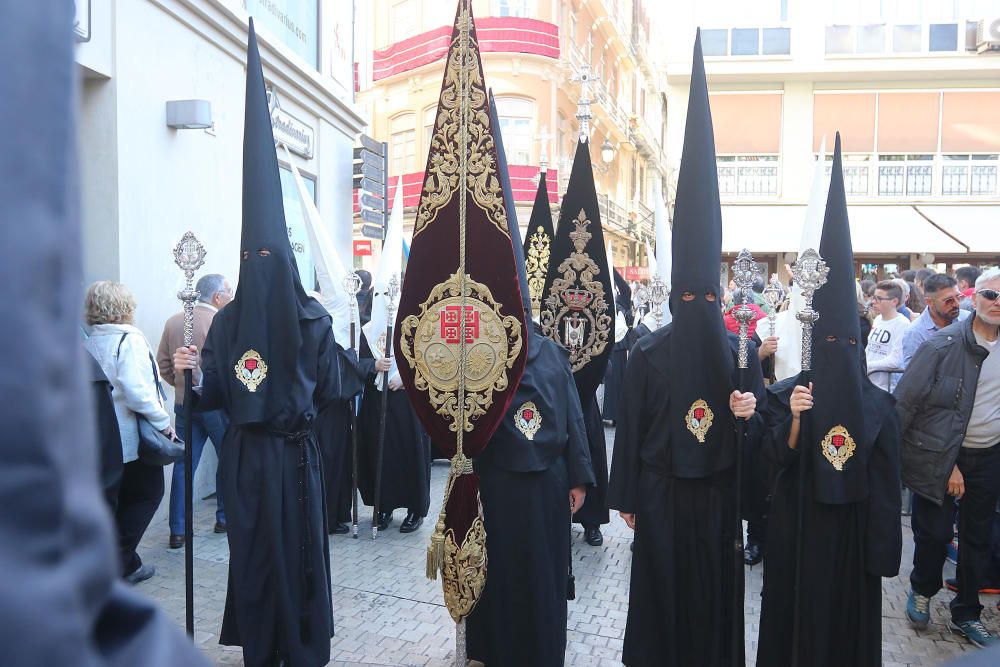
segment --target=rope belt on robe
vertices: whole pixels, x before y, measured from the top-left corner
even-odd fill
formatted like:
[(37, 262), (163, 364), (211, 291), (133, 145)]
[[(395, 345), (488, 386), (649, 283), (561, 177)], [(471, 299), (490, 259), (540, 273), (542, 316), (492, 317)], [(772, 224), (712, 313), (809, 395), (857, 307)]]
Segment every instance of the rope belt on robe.
[(287, 445), (299, 447), (300, 454), (299, 471), (299, 502), (302, 510), (303, 526), (303, 538), (300, 547), (302, 554), (302, 564), (301, 575), (303, 590), (303, 600), (300, 612), (300, 636), (302, 642), (309, 643), (311, 635), (311, 629), (308, 611), (308, 602), (312, 600), (314, 592), (312, 584), (313, 569), (311, 555), (312, 540), (310, 526), (308, 483), (309, 451), (307, 444), (308, 438), (314, 434), (312, 429), (291, 432), (265, 427), (258, 430), (264, 433), (285, 440)]

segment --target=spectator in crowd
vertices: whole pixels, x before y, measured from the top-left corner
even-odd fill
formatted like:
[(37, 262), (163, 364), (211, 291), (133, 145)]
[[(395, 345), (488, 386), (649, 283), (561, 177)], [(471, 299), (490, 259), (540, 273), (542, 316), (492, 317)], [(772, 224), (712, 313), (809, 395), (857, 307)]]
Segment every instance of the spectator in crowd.
[(963, 320), (969, 316), (968, 312), (959, 310), (960, 295), (956, 282), (952, 277), (942, 274), (936, 274), (927, 278), (924, 283), (926, 308), (907, 330), (903, 337), (903, 350), (902, 369), (906, 368), (919, 346), (938, 330), (958, 320)]
[(123, 469), (114, 518), (118, 529), (121, 572), (126, 581), (134, 584), (149, 578), (155, 573), (155, 567), (143, 564), (136, 549), (163, 496), (164, 490), (163, 467), (143, 463), (138, 456), (139, 437), (137, 415), (141, 415), (168, 437), (174, 437), (174, 432), (160, 396), (159, 377), (150, 347), (141, 331), (134, 326), (135, 298), (125, 285), (109, 281), (97, 281), (88, 288), (85, 301), (85, 313), (88, 337), (85, 343), (86, 348), (99, 364), (112, 385), (114, 405), (121, 437)]
[(897, 406), (901, 421), (903, 482), (914, 492), (912, 520), (915, 547), (911, 586), (906, 612), (911, 625), (922, 630), (929, 622), (929, 600), (941, 587), (946, 545), (952, 540), (954, 511), (948, 495), (959, 503), (958, 591), (951, 603), (951, 627), (981, 648), (998, 642), (980, 621), (979, 587), (984, 583), (990, 563), (989, 547), (996, 504), (1000, 493), (1000, 354), (995, 354), (1000, 323), (1000, 270), (992, 270), (980, 275), (974, 290), (975, 315), (945, 328), (919, 347), (896, 390)]
[(960, 304), (961, 309), (970, 312), (974, 309), (971, 298), (975, 290), (975, 285), (980, 274), (981, 270), (977, 267), (971, 265), (958, 268), (955, 272), (955, 279), (962, 297)]
[(899, 276), (899, 278), (907, 282), (911, 283), (915, 282), (917, 271), (913, 269), (909, 269), (903, 271)]
[(902, 301), (897, 308), (898, 312), (906, 317), (911, 322), (916, 316), (911, 309), (907, 305), (911, 296), (911, 284), (902, 278), (895, 278), (891, 281), (899, 286), (902, 292)]
[[(916, 277), (914, 281), (915, 285), (923, 292), (924, 288), (924, 281), (929, 277), (937, 273), (932, 269), (926, 267), (919, 269), (916, 273)], [(922, 304), (921, 310), (922, 312), (924, 306)]]
[(872, 328), (871, 309), (870, 301), (865, 296), (860, 284), (856, 280), (855, 285), (858, 312), (862, 337), (862, 345), (867, 346), (868, 339)]
[[(183, 345), (184, 312), (178, 312), (170, 317), (165, 323), (157, 354), (157, 361), (162, 378), (174, 387), (175, 404), (174, 409), (176, 430), (183, 434), (185, 427), (183, 408), (184, 394), (184, 374), (174, 374), (172, 352)], [(200, 298), (194, 309), (193, 344), (202, 349), (215, 314), (232, 300), (232, 289), (225, 277), (219, 274), (206, 274), (199, 279), (196, 286)], [(221, 457), (220, 446), (228, 424), (228, 416), (220, 409), (194, 413), (191, 423), (193, 476), (196, 472), (206, 439), (210, 438), (217, 455)], [(182, 459), (173, 465), (169, 502), (169, 548), (174, 549), (183, 547), (185, 510), (184, 502), (185, 464)], [(217, 504), (215, 533), (225, 533), (226, 526), (222, 494), (217, 492), (216, 497)]]
[(116, 511), (118, 494), (123, 470), (121, 438), (114, 406), (113, 389), (104, 372), (96, 360), (89, 353), (86, 357), (88, 368), (87, 377), (93, 391), (99, 458), (99, 475), (106, 502), (112, 514)]
[(902, 358), (902, 338), (911, 323), (897, 311), (898, 303), (902, 296), (902, 291), (894, 281), (884, 281), (875, 286), (874, 307), (878, 314), (873, 323), (866, 348), (867, 371), (870, 380), (877, 386), (887, 391), (891, 391), (899, 377), (897, 370), (901, 368)]
[(909, 294), (906, 304), (912, 315), (911, 320), (916, 319), (925, 308), (924, 298), (922, 289), (918, 287), (915, 283), (907, 283)]

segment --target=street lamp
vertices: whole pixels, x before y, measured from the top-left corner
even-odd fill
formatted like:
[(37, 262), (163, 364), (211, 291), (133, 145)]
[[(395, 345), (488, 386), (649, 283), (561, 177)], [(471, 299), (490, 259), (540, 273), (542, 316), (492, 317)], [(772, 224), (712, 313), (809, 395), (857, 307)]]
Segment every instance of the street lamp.
[(614, 160), (615, 154), (615, 150), (607, 137), (601, 147), (601, 159), (606, 164), (610, 164)]

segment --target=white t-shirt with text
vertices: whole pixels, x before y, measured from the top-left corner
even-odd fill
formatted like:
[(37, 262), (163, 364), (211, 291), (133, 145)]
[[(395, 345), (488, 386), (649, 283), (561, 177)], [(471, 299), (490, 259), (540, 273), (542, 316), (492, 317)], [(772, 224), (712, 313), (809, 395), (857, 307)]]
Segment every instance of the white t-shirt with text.
[(906, 317), (899, 315), (889, 320), (884, 320), (880, 314), (873, 322), (866, 350), (866, 360), (870, 380), (877, 386), (891, 392), (901, 373), (890, 373), (889, 371), (902, 368), (902, 345), (903, 335), (910, 326), (910, 322)]

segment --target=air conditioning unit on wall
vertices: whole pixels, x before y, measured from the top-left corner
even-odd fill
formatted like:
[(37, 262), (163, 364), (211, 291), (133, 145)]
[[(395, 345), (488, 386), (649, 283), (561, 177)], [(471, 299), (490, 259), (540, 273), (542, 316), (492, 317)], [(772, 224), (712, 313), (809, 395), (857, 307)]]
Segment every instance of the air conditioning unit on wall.
[(981, 20), (978, 23), (977, 30), (976, 49), (977, 53), (981, 53), (995, 51), (1000, 51), (1000, 17), (994, 17)]

